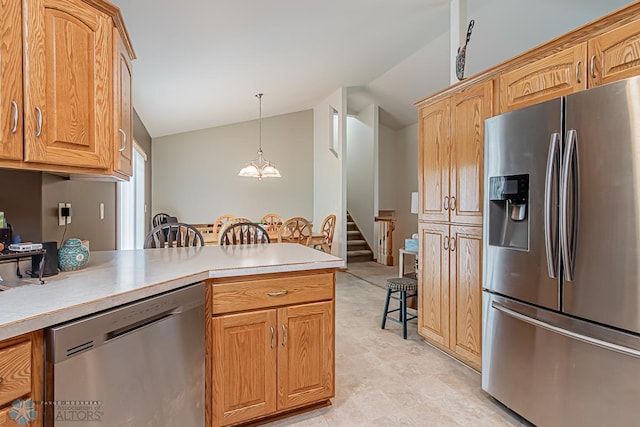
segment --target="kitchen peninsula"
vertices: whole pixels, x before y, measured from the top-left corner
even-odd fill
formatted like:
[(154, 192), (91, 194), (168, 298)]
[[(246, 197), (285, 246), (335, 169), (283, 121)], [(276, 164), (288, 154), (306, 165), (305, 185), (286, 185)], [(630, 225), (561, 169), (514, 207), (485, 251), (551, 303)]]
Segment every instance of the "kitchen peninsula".
[[(42, 376), (42, 354), (37, 354), (41, 345), (42, 329), (204, 281), (206, 353), (205, 370), (205, 406), (207, 426), (232, 424), (327, 402), (334, 394), (334, 333), (335, 269), (344, 266), (344, 260), (297, 244), (268, 244), (270, 245), (230, 246), (94, 252), (86, 269), (50, 277), (45, 285), (26, 285), (0, 293), (0, 339), (12, 345), (21, 345), (20, 336), (32, 341), (31, 376), (31, 397), (36, 400)], [(245, 369), (269, 359), (278, 365), (264, 370), (274, 376), (241, 385), (254, 399), (243, 408), (241, 392), (224, 382), (235, 365)], [(248, 321), (262, 315), (266, 318), (262, 329), (244, 337), (253, 341), (240, 343), (226, 333), (244, 319)], [(285, 368), (292, 369), (298, 362), (304, 365), (300, 374), (283, 372)], [(252, 356), (246, 360), (226, 360), (233, 353)], [(10, 401), (0, 401), (0, 417), (10, 406)], [(264, 393), (264, 405), (255, 405), (256, 393)], [(238, 353), (239, 346), (249, 345), (254, 352)], [(233, 330), (235, 337), (248, 327)], [(311, 352), (315, 353), (307, 360), (298, 360)], [(279, 326), (269, 324), (270, 319), (277, 319)], [(0, 342), (0, 358), (5, 348)], [(320, 385), (315, 387), (308, 381), (317, 381)], [(29, 395), (25, 392), (11, 399)], [(224, 405), (233, 402), (232, 408)], [(264, 385), (273, 381), (272, 387)]]

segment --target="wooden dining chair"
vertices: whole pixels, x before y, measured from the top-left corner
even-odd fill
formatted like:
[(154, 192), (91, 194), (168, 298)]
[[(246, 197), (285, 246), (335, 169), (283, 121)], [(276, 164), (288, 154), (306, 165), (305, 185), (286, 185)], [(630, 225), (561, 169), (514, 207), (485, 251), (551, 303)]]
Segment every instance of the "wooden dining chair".
[(264, 215), (261, 220), (262, 226), (268, 233), (272, 233), (277, 234), (282, 225), (284, 221), (282, 217), (276, 214), (270, 213), (271, 214)]
[(230, 225), (221, 233), (219, 244), (222, 245), (249, 244), (270, 243), (270, 239), (266, 231), (259, 224), (247, 222), (238, 222)]
[(304, 245), (308, 245), (308, 241), (312, 234), (312, 226), (305, 218), (299, 217), (295, 217), (287, 220), (282, 224), (278, 233), (278, 242), (291, 243), (299, 243)]
[(166, 213), (157, 213), (152, 219), (152, 228), (154, 228), (158, 226), (167, 222), (170, 215)]
[(237, 217), (231, 214), (225, 214), (218, 217), (215, 221), (213, 227), (213, 237), (214, 241), (219, 241), (219, 238), (223, 231), (230, 222), (234, 221)]
[(320, 231), (322, 238), (318, 239), (312, 238), (309, 245), (315, 248), (318, 248), (327, 253), (331, 253), (331, 247), (335, 229), (336, 219), (336, 215), (330, 214), (323, 220)]
[(155, 248), (188, 247), (204, 246), (204, 240), (202, 235), (193, 225), (182, 223), (175, 223), (169, 223), (161, 224), (150, 231), (145, 237), (144, 244), (144, 249)]

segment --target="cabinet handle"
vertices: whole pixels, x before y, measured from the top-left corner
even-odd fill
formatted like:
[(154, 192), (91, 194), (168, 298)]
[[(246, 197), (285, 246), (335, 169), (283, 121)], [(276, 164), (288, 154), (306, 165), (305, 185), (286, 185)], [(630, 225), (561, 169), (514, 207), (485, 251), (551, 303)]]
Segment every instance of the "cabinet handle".
[(448, 251), (449, 249), (449, 238), (450, 237), (446, 236), (444, 242), (444, 250)]
[(121, 147), (119, 148), (119, 152), (123, 152), (125, 149), (127, 145), (127, 136), (125, 131), (121, 129), (118, 129), (118, 132), (122, 134), (123, 138), (123, 142)]
[(455, 252), (456, 248), (456, 238), (454, 237), (453, 236), (450, 240), (450, 250), (453, 252)]
[(592, 78), (596, 78), (595, 69), (595, 64), (596, 56), (594, 55), (593, 54), (590, 60), (590, 74)]
[(444, 204), (444, 210), (448, 210), (449, 206), (449, 197), (447, 196), (444, 197), (444, 201), (443, 206)]
[(452, 196), (450, 199), (450, 209), (451, 211), (455, 211), (456, 209), (456, 200), (455, 196)]
[(35, 109), (37, 117), (37, 128), (35, 134), (36, 138), (40, 136), (42, 132), (43, 121), (42, 112), (40, 108), (36, 106)]
[(277, 296), (284, 295), (288, 294), (288, 290), (283, 290), (279, 291), (267, 292), (267, 295), (270, 296)]
[(282, 346), (284, 347), (286, 344), (287, 338), (287, 334), (286, 327), (283, 323), (282, 327), (282, 331), (283, 335), (282, 340)]
[(274, 348), (275, 344), (275, 329), (274, 327), (270, 327), (271, 337), (271, 348)]
[(580, 76), (580, 71), (581, 61), (578, 61), (576, 64), (576, 68), (575, 73), (576, 77), (576, 81), (578, 84), (581, 83)]
[(17, 103), (15, 101), (11, 101), (12, 109), (13, 120), (13, 124), (11, 129), (11, 133), (16, 133), (18, 124), (19, 117), (18, 114), (19, 114), (18, 107)]

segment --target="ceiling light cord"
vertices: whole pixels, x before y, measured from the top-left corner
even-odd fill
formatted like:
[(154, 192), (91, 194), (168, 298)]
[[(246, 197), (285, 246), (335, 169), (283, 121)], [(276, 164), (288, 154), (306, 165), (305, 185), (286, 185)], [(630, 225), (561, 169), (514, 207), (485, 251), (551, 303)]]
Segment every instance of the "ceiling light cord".
[(262, 118), (262, 99), (263, 93), (259, 93), (255, 95), (259, 100), (259, 147), (258, 154), (262, 155), (263, 154), (261, 142)]
[(242, 168), (237, 176), (258, 178), (258, 180), (262, 180), (262, 178), (267, 178), (272, 177), (277, 178), (281, 177), (280, 173), (274, 164), (264, 158), (262, 147), (261, 132), (262, 134), (262, 92), (255, 95), (259, 100), (259, 147), (257, 152), (258, 158), (248, 163)]

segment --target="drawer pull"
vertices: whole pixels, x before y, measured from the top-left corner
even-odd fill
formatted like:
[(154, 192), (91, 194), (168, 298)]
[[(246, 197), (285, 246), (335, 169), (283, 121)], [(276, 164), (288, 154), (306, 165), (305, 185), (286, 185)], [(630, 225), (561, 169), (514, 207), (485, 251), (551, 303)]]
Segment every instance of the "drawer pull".
[(288, 290), (283, 290), (279, 291), (267, 292), (267, 295), (270, 296), (277, 296), (284, 295), (288, 294)]

